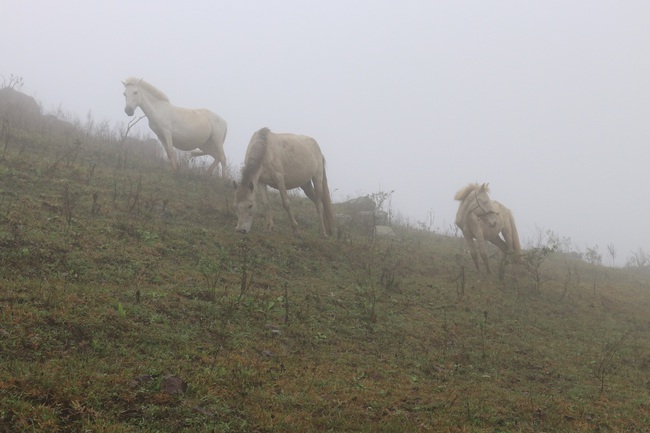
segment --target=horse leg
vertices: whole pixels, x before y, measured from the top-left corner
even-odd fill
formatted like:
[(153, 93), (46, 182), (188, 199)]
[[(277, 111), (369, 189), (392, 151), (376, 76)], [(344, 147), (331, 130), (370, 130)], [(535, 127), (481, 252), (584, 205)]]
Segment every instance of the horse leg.
[[(228, 179), (228, 175), (226, 167), (227, 167), (226, 157), (224, 152), (222, 151), (221, 150), (219, 161), (221, 165), (221, 175), (222, 179), (226, 180)], [(215, 159), (215, 168), (216, 166), (217, 161)]]
[[(208, 171), (209, 175), (212, 176), (214, 172), (220, 161), (221, 160), (217, 158), (212, 155), (214, 159), (213, 163), (209, 166)], [(225, 171), (225, 165), (222, 161), (222, 178), (227, 181), (227, 175)]]
[[(484, 263), (488, 274), (491, 274), (491, 271), (489, 263), (489, 258), (487, 252), (483, 235), (482, 236), (482, 232), (478, 237), (477, 235), (478, 246), (479, 252)], [(476, 263), (478, 264), (478, 259), (476, 259)]]
[(178, 170), (178, 164), (175, 151), (173, 145), (172, 136), (171, 132), (165, 132), (162, 137), (159, 136), (160, 141), (161, 141), (170, 160), (173, 170), (176, 171)]
[(285, 184), (284, 179), (280, 179), (277, 186), (281, 196), (283, 206), (287, 213), (289, 217), (292, 227), (294, 234), (298, 236), (300, 235), (299, 232), (298, 225), (293, 214), (290, 204)]
[(489, 241), (499, 248), (504, 255), (506, 255), (511, 248), (511, 246), (507, 243), (500, 237), (498, 235), (494, 238)]
[[(494, 238), (490, 239), (490, 242), (499, 248), (502, 253), (502, 259), (503, 261), (502, 263), (505, 267), (506, 260), (508, 259), (508, 255), (511, 250), (512, 252), (512, 249), (509, 243), (505, 241), (497, 234), (498, 235)], [(506, 239), (508, 239), (507, 236)]]
[(491, 274), (491, 271), (489, 263), (489, 259), (485, 245), (485, 241), (483, 240), (479, 242), (479, 248), (480, 254), (484, 263), (488, 274)]
[(208, 171), (209, 175), (211, 175), (215, 172), (214, 171), (218, 164), (218, 160), (215, 158), (212, 164), (209, 166)]
[(471, 235), (466, 235), (463, 231), (463, 234), (468, 245), (470, 252), (470, 254), (475, 265), (476, 271), (480, 271), (477, 251), (476, 250), (476, 246), (474, 241), (474, 237)]
[(209, 141), (212, 145), (210, 155), (213, 155), (214, 161), (209, 170), (211, 175), (219, 163), (221, 164), (221, 177), (225, 180), (229, 177), (226, 168), (227, 162), (223, 144), (226, 138), (227, 128), (225, 121), (213, 113), (209, 115), (212, 131)]
[(326, 236), (327, 234), (325, 227), (323, 216), (323, 208), (321, 199), (322, 195), (322, 186), (320, 194), (318, 188), (314, 188), (311, 180), (301, 187), (301, 188), (305, 193), (310, 200), (314, 203), (319, 219), (321, 226), (321, 230), (322, 234)]
[(209, 174), (212, 175), (220, 162), (221, 165), (221, 177), (226, 181), (228, 177), (226, 169), (226, 157), (223, 151), (220, 151), (217, 143), (213, 141), (213, 148), (216, 150), (210, 153), (209, 154), (215, 159), (208, 169)]
[(266, 209), (267, 213), (267, 231), (273, 231), (273, 226), (274, 226), (271, 207), (268, 194), (268, 187), (262, 184), (258, 184), (259, 188), (261, 192), (262, 200)]

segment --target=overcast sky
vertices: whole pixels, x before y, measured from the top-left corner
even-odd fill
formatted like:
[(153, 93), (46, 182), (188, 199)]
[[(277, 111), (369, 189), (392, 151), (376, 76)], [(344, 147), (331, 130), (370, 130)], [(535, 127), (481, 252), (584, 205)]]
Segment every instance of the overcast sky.
[(49, 113), (62, 109), (84, 121), (89, 111), (97, 122), (126, 123), (121, 80), (131, 76), (142, 77), (165, 92), (176, 106), (209, 108), (225, 118), (230, 127), (224, 148), (231, 164), (240, 165), (252, 132), (266, 126), (277, 132), (292, 132), (314, 136), (326, 155), (330, 187), (337, 202), (361, 194), (394, 190), (392, 208), (415, 223), (434, 217), (433, 227), (445, 228), (453, 224), (456, 209), (455, 192), (469, 182), (490, 182), (493, 197), (513, 210), (523, 243), (535, 236), (538, 227), (572, 239), (577, 249), (597, 246), (607, 263), (607, 244), (616, 245), (619, 266), (632, 251), (650, 252), (650, 146), (650, 4), (647, 0), (531, 1), (410, 1), (204, 1), (18, 1), (0, 0), (0, 74), (24, 77), (23, 92), (35, 97)]

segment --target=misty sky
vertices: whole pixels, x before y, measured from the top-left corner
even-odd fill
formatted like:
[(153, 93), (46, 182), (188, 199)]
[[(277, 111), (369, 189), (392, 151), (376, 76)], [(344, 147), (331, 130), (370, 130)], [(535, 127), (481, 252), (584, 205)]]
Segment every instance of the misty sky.
[(70, 1), (0, 0), (0, 73), (6, 78), (13, 74), (24, 78), (23, 92), (35, 97), (48, 113), (61, 109), (84, 122), (89, 111), (96, 122), (127, 123), (121, 80), (131, 76), (142, 77), (165, 92), (176, 106), (209, 108), (225, 118), (230, 127), (224, 148), (231, 164), (241, 164), (250, 136), (260, 128), (311, 135), (318, 141), (326, 157), (330, 187), (337, 202), (360, 194), (394, 190), (392, 208), (414, 223), (434, 217), (433, 226), (442, 229), (452, 226), (456, 210), (455, 192), (469, 182), (490, 182), (493, 197), (512, 209), (524, 244), (536, 235), (538, 227), (571, 238), (579, 251), (597, 245), (606, 263), (608, 243), (617, 248), (617, 264), (623, 264), (632, 250), (650, 252), (650, 173), (650, 4), (647, 0), (537, 1), (290, 1)]

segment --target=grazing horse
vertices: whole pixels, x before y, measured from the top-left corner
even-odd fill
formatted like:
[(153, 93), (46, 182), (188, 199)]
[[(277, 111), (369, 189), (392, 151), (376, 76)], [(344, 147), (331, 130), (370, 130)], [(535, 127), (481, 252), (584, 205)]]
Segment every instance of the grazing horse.
[(223, 144), (227, 133), (227, 123), (218, 115), (206, 109), (190, 109), (173, 106), (166, 95), (161, 91), (142, 79), (130, 78), (122, 82), (125, 88), (124, 95), (126, 100), (125, 113), (131, 117), (139, 106), (148, 119), (150, 128), (162, 143), (171, 162), (173, 170), (178, 170), (177, 157), (173, 147), (184, 151), (201, 150), (197, 152), (192, 152), (193, 157), (209, 155), (215, 159), (209, 169), (211, 174), (220, 162), (223, 179), (227, 177), (226, 158), (223, 148)]
[[(510, 252), (515, 252), (515, 259), (518, 260), (521, 253), (521, 248), (518, 234), (514, 219), (510, 210), (497, 201), (490, 200), (488, 184), (479, 185), (475, 183), (468, 185), (456, 193), (455, 199), (461, 202), (456, 217), (455, 222), (462, 232), (468, 244), (476, 269), (479, 270), (479, 263), (474, 239), (478, 240), (478, 248), (488, 273), (491, 273), (487, 253), (485, 247), (485, 240), (489, 241), (498, 247), (505, 257)], [(503, 239), (498, 235), (502, 233)]]
[(320, 221), (320, 227), (323, 235), (331, 235), (333, 226), (333, 216), (330, 196), (325, 169), (325, 159), (316, 141), (312, 137), (285, 133), (273, 133), (267, 128), (263, 128), (253, 134), (246, 152), (241, 183), (233, 182), (235, 189), (235, 203), (238, 219), (236, 231), (242, 233), (250, 232), (255, 208), (255, 193), (258, 185), (267, 209), (267, 229), (273, 231), (273, 219), (268, 196), (267, 185), (279, 190), (283, 205), (289, 216), (294, 234), (299, 235), (298, 226), (289, 203), (287, 190), (300, 187), (315, 205)]

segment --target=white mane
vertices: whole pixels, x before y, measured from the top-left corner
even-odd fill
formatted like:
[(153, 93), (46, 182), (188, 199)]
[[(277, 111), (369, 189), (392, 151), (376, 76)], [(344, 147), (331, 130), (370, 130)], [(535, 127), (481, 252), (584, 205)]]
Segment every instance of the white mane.
[(165, 101), (170, 102), (166, 94), (159, 89), (147, 82), (143, 79), (135, 77), (130, 77), (124, 81), (124, 86), (133, 85), (139, 86), (158, 99)]

